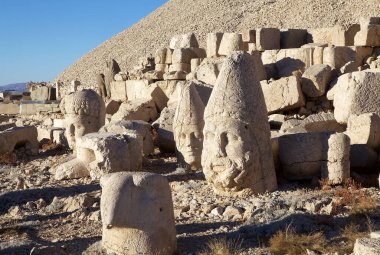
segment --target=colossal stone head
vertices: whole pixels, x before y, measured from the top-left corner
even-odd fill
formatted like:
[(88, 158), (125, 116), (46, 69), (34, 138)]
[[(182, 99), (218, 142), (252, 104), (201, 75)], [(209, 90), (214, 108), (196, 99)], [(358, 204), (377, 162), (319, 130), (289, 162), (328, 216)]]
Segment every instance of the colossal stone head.
[(201, 168), (201, 159), (203, 144), (203, 131), (204, 123), (203, 116), (205, 107), (193, 83), (188, 81), (183, 87), (180, 93), (180, 99), (175, 114), (173, 123), (174, 137), (178, 153), (178, 159), (179, 163), (184, 163), (189, 165), (192, 170), (196, 170)]
[(256, 193), (275, 190), (277, 186), (270, 140), (270, 131), (267, 116), (267, 112), (262, 90), (257, 79), (255, 62), (252, 56), (246, 53), (236, 52), (226, 58), (205, 110), (204, 117), (205, 121), (202, 160), (202, 165), (206, 178), (214, 187), (217, 192), (225, 193), (245, 191)]
[(81, 137), (86, 134), (96, 132), (104, 125), (105, 121), (105, 105), (102, 99), (95, 91), (91, 90), (82, 90), (65, 96), (61, 103), (60, 107), (62, 112), (65, 116), (66, 135), (69, 145), (71, 149), (75, 149), (75, 143), (77, 138)]
[(174, 218), (174, 214), (170, 188), (167, 179), (160, 175), (149, 173), (130, 173), (125, 172), (106, 175), (101, 178), (100, 183), (102, 188), (101, 203), (101, 211), (103, 227), (102, 244), (105, 249), (109, 252), (113, 252), (117, 254), (173, 254), (176, 249), (176, 234)]

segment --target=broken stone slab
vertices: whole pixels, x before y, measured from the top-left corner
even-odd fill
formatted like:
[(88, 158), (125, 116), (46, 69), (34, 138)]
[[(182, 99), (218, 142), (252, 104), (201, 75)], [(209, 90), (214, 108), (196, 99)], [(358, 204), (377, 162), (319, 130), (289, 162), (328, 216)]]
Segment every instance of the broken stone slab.
[(280, 36), (281, 38), (280, 30), (276, 28), (261, 28), (256, 30), (256, 42), (257, 50), (261, 51), (268, 50), (280, 49)]
[(148, 122), (152, 122), (156, 120), (158, 116), (158, 111), (157, 113), (156, 105), (153, 98), (142, 98), (140, 99), (136, 99), (132, 101), (128, 101), (121, 104), (119, 110), (113, 115), (111, 119), (112, 121), (129, 120), (140, 120)]
[(157, 121), (155, 121), (152, 125), (155, 130), (157, 135), (156, 136), (154, 140), (155, 145), (159, 148), (161, 152), (166, 152), (171, 153), (175, 152), (176, 147), (174, 138), (173, 129), (173, 124), (176, 108), (165, 108), (160, 114), (160, 116)]
[(380, 250), (380, 239), (368, 238), (359, 238), (361, 239), (357, 239), (355, 243), (354, 248), (353, 254), (356, 255), (378, 255)]
[(313, 54), (314, 48), (298, 48), (296, 49), (283, 49), (278, 51), (276, 55), (276, 62), (275, 62), (279, 77), (285, 77), (292, 76), (295, 72), (299, 72), (303, 73), (306, 69), (313, 65)]
[(280, 31), (280, 45), (281, 49), (285, 49), (298, 48), (302, 47), (303, 45), (307, 43), (307, 30), (303, 29), (286, 29), (288, 30), (284, 30)]
[(267, 108), (269, 114), (284, 111), (295, 109), (304, 106), (305, 102), (304, 97), (301, 90), (301, 86), (299, 78), (292, 76), (290, 77), (286, 77), (276, 81), (271, 82), (263, 81), (261, 83), (262, 88)]
[(151, 83), (150, 81), (146, 80), (128, 80), (130, 81), (126, 81), (127, 95), (129, 101), (140, 101), (140, 102), (144, 99), (151, 98), (159, 111), (166, 107), (167, 103), (169, 99), (168, 98), (165, 94), (155, 83)]
[(151, 255), (160, 254), (171, 255), (175, 253), (176, 249), (176, 233), (173, 204), (170, 187), (166, 178), (160, 175), (151, 173), (114, 173), (102, 177), (100, 181), (102, 192), (100, 205), (102, 218), (102, 247), (106, 249), (107, 253), (126, 254), (142, 254)]
[(321, 133), (301, 133), (297, 134), (284, 135), (279, 138), (279, 144), (280, 158), (285, 177), (290, 180), (295, 180), (310, 179), (321, 176), (326, 177), (335, 184), (342, 183), (345, 179), (350, 177), (350, 161), (349, 157), (350, 153), (350, 146), (349, 137), (343, 134)]
[(376, 150), (380, 148), (380, 118), (378, 114), (372, 113), (367, 113), (359, 115), (350, 115), (347, 126), (347, 130), (346, 134), (351, 138), (351, 144), (365, 144), (372, 148)]
[(331, 67), (328, 65), (314, 65), (306, 69), (302, 76), (301, 82), (302, 86), (302, 90), (307, 96), (312, 97), (319, 97), (325, 94), (327, 86), (330, 82), (331, 78)]
[(220, 55), (218, 54), (221, 42), (223, 37), (223, 33), (208, 33), (206, 38), (207, 46), (207, 58), (219, 57)]
[(320, 113), (318, 114), (313, 114), (302, 120), (289, 120), (285, 121), (285, 122), (281, 128), (280, 133), (299, 133), (322, 132), (343, 132), (346, 130), (346, 126), (339, 123), (336, 120), (333, 113)]
[(366, 173), (374, 171), (378, 166), (378, 155), (376, 151), (375, 151), (367, 145), (363, 144), (352, 144), (351, 147), (350, 156), (351, 168), (356, 170), (358, 173), (362, 173), (362, 172)]
[(327, 98), (334, 101), (334, 108), (335, 106), (334, 114), (337, 121), (344, 124), (348, 123), (349, 116), (354, 114), (359, 115), (365, 113), (372, 113), (380, 114), (380, 88), (378, 85), (380, 82), (380, 70), (367, 70), (347, 74), (346, 74), (339, 77), (336, 84), (327, 92)]
[(237, 33), (224, 33), (218, 50), (218, 54), (222, 56), (226, 56), (230, 54), (235, 51), (238, 51), (243, 50), (243, 44), (242, 35)]
[(80, 138), (77, 143), (77, 159), (84, 163), (87, 169), (88, 169), (93, 180), (98, 179), (105, 174), (126, 171), (140, 171), (142, 167), (142, 154), (143, 152), (142, 137), (137, 136), (133, 136), (129, 134), (117, 134), (100, 132), (98, 133), (94, 133), (88, 134)]
[(34, 155), (38, 154), (39, 145), (37, 138), (38, 135), (37, 128), (33, 126), (24, 126), (22, 127), (14, 127), (1, 132), (0, 133), (0, 155), (11, 153), (16, 149), (23, 146), (26, 148), (27, 152)]
[(76, 158), (74, 158), (64, 163), (57, 166), (54, 170), (54, 178), (57, 180), (65, 180), (78, 179), (90, 176), (90, 173), (86, 167), (86, 165), (80, 160)]
[(152, 128), (150, 124), (146, 122), (142, 121), (128, 121), (124, 120), (122, 121), (110, 122), (110, 123), (102, 127), (99, 132), (104, 132), (116, 134), (122, 134), (126, 133), (127, 134), (133, 131), (137, 132), (139, 136), (143, 137), (143, 154), (145, 155), (149, 155), (153, 153), (154, 151), (154, 147), (151, 129)]
[(170, 49), (187, 48), (192, 48), (190, 47), (199, 48), (199, 45), (196, 37), (194, 33), (186, 33), (188, 34), (178, 35), (173, 37), (170, 42)]

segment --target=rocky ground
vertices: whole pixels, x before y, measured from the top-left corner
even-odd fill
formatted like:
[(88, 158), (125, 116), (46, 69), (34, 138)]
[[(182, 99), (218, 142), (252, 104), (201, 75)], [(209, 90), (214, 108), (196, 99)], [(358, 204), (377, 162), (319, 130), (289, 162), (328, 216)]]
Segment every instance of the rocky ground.
[[(363, 189), (354, 184), (349, 183), (342, 187), (332, 187), (318, 184), (318, 180), (302, 183), (291, 183), (282, 181), (279, 191), (255, 197), (243, 198), (227, 198), (216, 195), (207, 184), (202, 173), (187, 173), (180, 169), (176, 169), (176, 159), (171, 155), (162, 155), (158, 154), (145, 160), (144, 167), (147, 171), (163, 174), (168, 178), (172, 191), (176, 219), (179, 254), (196, 254), (206, 250), (206, 254), (213, 254), (206, 249), (208, 241), (223, 239), (236, 243), (235, 251), (239, 248), (238, 254), (275, 254), (276, 240), (272, 237), (281, 230), (286, 231), (288, 235), (294, 235), (297, 240), (307, 237), (306, 247), (310, 249), (308, 254), (316, 254), (312, 250), (332, 253), (337, 251), (341, 254), (350, 253), (356, 237), (365, 235), (380, 227), (380, 219), (377, 204), (380, 200), (380, 195), (377, 188)], [(9, 157), (1, 159), (0, 174), (0, 254), (82, 254), (87, 248), (101, 240), (101, 218), (99, 209), (101, 190), (98, 182), (93, 182), (90, 178), (70, 181), (55, 181), (50, 170), (56, 165), (70, 157), (69, 151), (52, 147), (36, 156), (26, 156), (22, 150)], [(316, 248), (316, 241), (312, 239), (316, 233), (321, 233), (323, 240)], [(280, 246), (293, 245), (285, 242), (280, 241)], [(90, 249), (86, 254), (93, 254)]]

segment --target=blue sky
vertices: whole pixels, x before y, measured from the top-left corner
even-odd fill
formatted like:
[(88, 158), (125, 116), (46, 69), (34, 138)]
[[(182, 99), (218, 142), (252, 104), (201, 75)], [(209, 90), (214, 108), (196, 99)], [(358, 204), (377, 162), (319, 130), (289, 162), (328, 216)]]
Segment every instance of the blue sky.
[(50, 81), (68, 66), (86, 53), (114, 35), (129, 27), (168, 1), (166, 0), (140, 0), (136, 1), (128, 0), (0, 0), (0, 85), (19, 82), (36, 81)]

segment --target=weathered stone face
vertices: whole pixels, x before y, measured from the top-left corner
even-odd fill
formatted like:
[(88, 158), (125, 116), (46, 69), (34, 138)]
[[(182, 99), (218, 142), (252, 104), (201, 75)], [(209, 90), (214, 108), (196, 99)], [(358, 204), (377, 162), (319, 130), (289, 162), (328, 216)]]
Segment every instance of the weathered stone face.
[(199, 169), (200, 167), (203, 144), (203, 132), (202, 128), (198, 125), (188, 125), (178, 133), (175, 132), (175, 139), (177, 148), (181, 153), (185, 162), (190, 165), (192, 169)]
[(84, 90), (82, 91), (76, 92), (66, 96), (62, 101), (60, 106), (62, 111), (65, 115), (66, 136), (70, 148), (74, 149), (75, 145), (76, 139), (84, 135), (89, 133), (96, 132), (104, 125), (105, 121), (105, 105), (102, 99), (95, 91), (91, 90)]
[(101, 209), (103, 228), (102, 245), (107, 251), (122, 255), (131, 254), (146, 254), (150, 255), (157, 254), (173, 254), (176, 249), (176, 236), (173, 207), (170, 188), (166, 178), (156, 174), (146, 173), (117, 173), (103, 176), (100, 183), (102, 187), (101, 205)]

